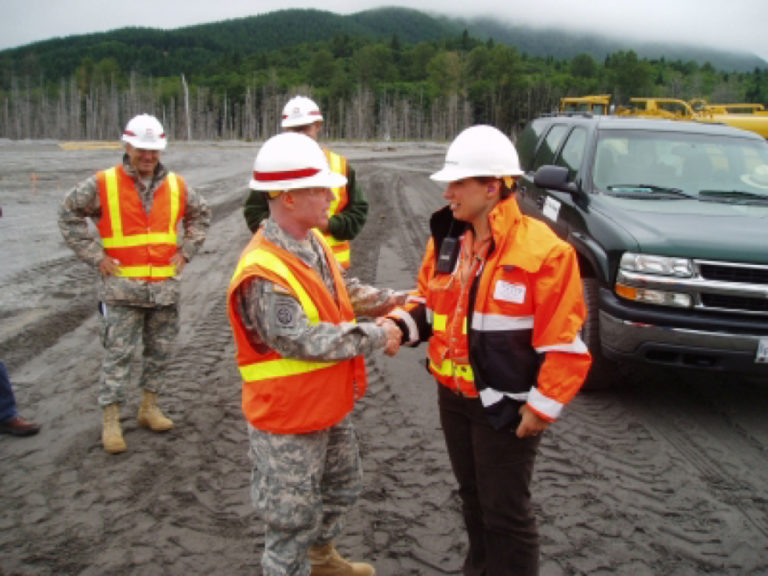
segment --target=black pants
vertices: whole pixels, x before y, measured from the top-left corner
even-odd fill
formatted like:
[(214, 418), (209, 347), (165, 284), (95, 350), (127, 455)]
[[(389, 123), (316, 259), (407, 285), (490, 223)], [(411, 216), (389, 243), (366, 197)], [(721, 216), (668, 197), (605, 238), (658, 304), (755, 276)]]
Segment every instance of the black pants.
[(452, 468), (458, 482), (464, 518), (469, 540), (469, 550), (464, 566), (465, 576), (526, 576), (538, 574), (539, 541), (535, 518), (531, 505), (530, 484), (540, 436), (518, 439), (513, 430), (496, 431), (488, 424), (480, 399), (460, 397), (439, 384), (438, 394), (441, 422)]

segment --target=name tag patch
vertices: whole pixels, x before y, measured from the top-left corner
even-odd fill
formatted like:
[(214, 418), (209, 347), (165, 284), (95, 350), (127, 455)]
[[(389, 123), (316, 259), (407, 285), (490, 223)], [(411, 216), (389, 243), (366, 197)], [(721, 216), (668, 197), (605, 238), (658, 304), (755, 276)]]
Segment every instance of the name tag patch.
[(526, 294), (526, 286), (523, 284), (515, 284), (500, 280), (495, 284), (493, 299), (520, 304), (524, 303)]

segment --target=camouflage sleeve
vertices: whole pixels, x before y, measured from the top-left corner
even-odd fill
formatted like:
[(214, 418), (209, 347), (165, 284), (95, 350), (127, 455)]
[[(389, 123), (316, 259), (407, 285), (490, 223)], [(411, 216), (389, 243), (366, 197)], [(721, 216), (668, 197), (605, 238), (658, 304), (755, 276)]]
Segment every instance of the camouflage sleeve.
[(191, 260), (203, 244), (211, 221), (211, 209), (203, 197), (191, 187), (186, 186), (186, 203), (183, 221), (184, 229), (184, 237), (181, 249), (181, 253), (187, 261)]
[(239, 296), (240, 307), (246, 330), (253, 338), (252, 343), (258, 347), (265, 345), (286, 357), (325, 361), (342, 360), (369, 353), (386, 345), (386, 333), (384, 329), (370, 322), (336, 324), (328, 323), (310, 324), (298, 300), (281, 287), (267, 280), (255, 279), (241, 284)]
[(401, 292), (390, 289), (379, 289), (372, 286), (361, 283), (357, 278), (351, 277), (345, 277), (346, 285), (356, 316), (375, 317), (382, 316), (386, 314), (397, 306), (403, 304), (407, 296), (407, 292)]
[(66, 194), (58, 212), (58, 224), (64, 240), (80, 259), (94, 266), (98, 266), (104, 255), (101, 242), (90, 233), (87, 220), (89, 217), (97, 221), (101, 216), (100, 198), (97, 179), (95, 175), (78, 184)]

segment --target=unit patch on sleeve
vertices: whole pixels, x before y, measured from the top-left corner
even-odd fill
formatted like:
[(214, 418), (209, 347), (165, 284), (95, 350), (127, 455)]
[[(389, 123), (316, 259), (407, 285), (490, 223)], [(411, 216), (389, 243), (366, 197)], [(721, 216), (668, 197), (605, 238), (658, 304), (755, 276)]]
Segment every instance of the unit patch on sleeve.
[(292, 325), (294, 320), (294, 312), (291, 305), (287, 304), (282, 304), (277, 307), (276, 312), (276, 316), (278, 323), (282, 326), (286, 327)]

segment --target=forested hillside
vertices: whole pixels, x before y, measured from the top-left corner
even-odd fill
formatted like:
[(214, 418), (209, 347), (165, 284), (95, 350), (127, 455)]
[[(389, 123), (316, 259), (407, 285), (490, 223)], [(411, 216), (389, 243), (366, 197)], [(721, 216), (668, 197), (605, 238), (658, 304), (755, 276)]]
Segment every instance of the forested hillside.
[(768, 68), (739, 73), (690, 59), (644, 58), (631, 50), (620, 50), (598, 59), (586, 50), (568, 57), (538, 56), (479, 33), (477, 37), (456, 22), (405, 9), (381, 9), (345, 16), (314, 10), (291, 10), (168, 31), (138, 28), (45, 41), (0, 53), (0, 138), (117, 139), (126, 120), (136, 113), (149, 112), (159, 116), (174, 139), (263, 139), (277, 131), (282, 106), (290, 96), (300, 93), (312, 96), (321, 104), (326, 122), (326, 134), (333, 138), (368, 139), (449, 139), (468, 124), (486, 121), (512, 133), (531, 116), (555, 108), (561, 96), (600, 92), (613, 93), (618, 103), (634, 95), (768, 103)]

